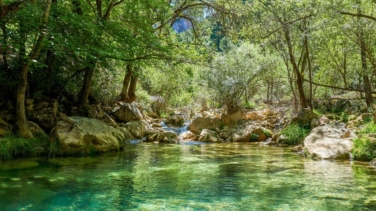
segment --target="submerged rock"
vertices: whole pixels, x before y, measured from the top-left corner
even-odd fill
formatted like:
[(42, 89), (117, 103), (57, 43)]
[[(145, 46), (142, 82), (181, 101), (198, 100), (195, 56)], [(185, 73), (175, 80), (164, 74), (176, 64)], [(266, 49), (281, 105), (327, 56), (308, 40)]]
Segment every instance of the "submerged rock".
[(135, 104), (124, 103), (124, 104), (117, 108), (115, 110), (113, 114), (118, 121), (123, 122), (138, 121), (142, 119), (143, 119), (142, 115), (138, 108), (135, 105)]
[(304, 148), (307, 153), (315, 159), (346, 159), (350, 158), (350, 154), (353, 145), (352, 140), (357, 137), (352, 131), (346, 128), (344, 123), (338, 123), (332, 126), (331, 125), (323, 124), (313, 129), (310, 133), (304, 140)]
[(50, 145), (57, 147), (56, 153), (67, 154), (88, 154), (98, 152), (103, 152), (113, 150), (118, 150), (124, 147), (124, 145), (127, 139), (122, 131), (113, 127), (109, 126), (103, 122), (96, 119), (92, 119), (84, 117), (67, 117), (58, 121), (50, 136)]

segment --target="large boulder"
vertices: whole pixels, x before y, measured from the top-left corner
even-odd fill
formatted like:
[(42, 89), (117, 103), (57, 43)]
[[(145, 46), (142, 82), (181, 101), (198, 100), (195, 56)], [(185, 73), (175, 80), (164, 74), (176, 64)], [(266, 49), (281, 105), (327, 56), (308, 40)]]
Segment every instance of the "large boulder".
[(241, 111), (237, 111), (237, 112), (230, 114), (222, 115), (221, 119), (222, 119), (223, 124), (227, 126), (234, 126), (238, 124), (239, 120), (242, 120), (243, 118), (243, 113)]
[(189, 130), (194, 133), (194, 134), (199, 135), (203, 129), (213, 129), (218, 128), (223, 126), (223, 123), (221, 119), (217, 117), (197, 117), (197, 118), (193, 120), (189, 126)]
[(376, 168), (376, 158), (374, 159), (370, 162), (370, 165)]
[(305, 151), (314, 159), (345, 159), (350, 158), (350, 154), (353, 146), (352, 140), (358, 137), (353, 132), (346, 128), (344, 123), (337, 123), (334, 125), (322, 124), (311, 131), (309, 135), (304, 140)]
[(183, 116), (180, 114), (176, 114), (175, 113), (171, 114), (166, 120), (165, 123), (172, 126), (177, 127), (181, 127), (183, 126), (185, 121)]
[(122, 122), (139, 121), (143, 119), (142, 115), (138, 108), (134, 104), (125, 103), (115, 109), (113, 114), (118, 121)]
[(148, 132), (153, 131), (153, 129), (146, 121), (142, 120), (143, 121), (132, 121), (125, 124), (125, 128), (136, 138), (140, 139), (145, 136), (146, 136)]
[(272, 137), (272, 132), (267, 129), (257, 125), (251, 124), (246, 124), (241, 126), (229, 137), (229, 141), (236, 142), (260, 142)]
[(97, 152), (103, 152), (113, 150), (118, 150), (124, 147), (125, 143), (127, 140), (124, 134), (121, 130), (109, 126), (100, 120), (74, 116), (75, 117), (66, 117), (57, 121), (55, 128), (52, 131), (50, 135), (50, 141), (51, 147), (57, 147), (55, 153), (68, 154), (89, 154)]
[(318, 115), (314, 113), (311, 109), (307, 108), (303, 108), (305, 109), (300, 110), (292, 119), (289, 124), (298, 124), (302, 125), (309, 124), (311, 123), (312, 119), (316, 118)]
[(26, 101), (26, 111), (27, 119), (38, 124), (40, 127), (46, 131), (50, 131), (54, 125), (54, 123), (56, 116), (58, 108), (58, 104), (57, 100), (43, 99), (29, 99), (27, 100)]

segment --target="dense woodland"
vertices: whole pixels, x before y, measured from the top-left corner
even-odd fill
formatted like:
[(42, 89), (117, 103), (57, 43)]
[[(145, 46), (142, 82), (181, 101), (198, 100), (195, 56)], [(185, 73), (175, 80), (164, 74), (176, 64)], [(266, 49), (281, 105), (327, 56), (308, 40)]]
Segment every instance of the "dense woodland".
[[(352, 100), (358, 104), (357, 112), (372, 113), (376, 82), (376, 1), (362, 0), (332, 0), (328, 1), (290, 0), (106, 0), (73, 0), (69, 1), (55, 0), (0, 0), (0, 21), (1, 28), (0, 47), (0, 105), (3, 118), (15, 126), (15, 131), (23, 137), (30, 137), (25, 108), (27, 99), (57, 100), (59, 112), (72, 115), (72, 110), (93, 104), (112, 105), (120, 101), (130, 103), (135, 102), (147, 104), (160, 116), (166, 115), (171, 108), (196, 107), (224, 108), (228, 115), (245, 108), (254, 108), (263, 103), (284, 105), (296, 112), (304, 108), (335, 113), (340, 116), (350, 115), (334, 108), (331, 102), (339, 99)], [(14, 116), (5, 119), (8, 113)]]

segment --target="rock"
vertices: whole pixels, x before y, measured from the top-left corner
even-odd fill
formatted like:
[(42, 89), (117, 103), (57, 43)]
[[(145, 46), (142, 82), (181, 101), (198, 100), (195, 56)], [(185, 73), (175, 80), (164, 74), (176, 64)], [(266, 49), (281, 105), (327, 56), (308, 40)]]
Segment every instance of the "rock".
[(205, 129), (203, 130), (202, 130), (198, 139), (198, 141), (205, 142), (218, 142), (220, 141), (218, 137), (216, 132), (211, 130)]
[(265, 128), (252, 124), (246, 124), (241, 126), (230, 136), (229, 140), (233, 142), (254, 142), (256, 141), (260, 142), (272, 137), (272, 133), (268, 130)]
[(141, 113), (137, 107), (133, 104), (125, 103), (119, 107), (115, 108), (114, 112), (113, 114), (118, 121), (122, 122), (139, 121), (143, 118)]
[(33, 122), (29, 121), (28, 122), (28, 127), (30, 131), (34, 137), (43, 137), (47, 136), (47, 135), (41, 127), (37, 124)]
[(196, 140), (196, 135), (190, 131), (185, 131), (187, 132), (184, 132), (178, 136), (178, 139), (181, 140), (185, 141), (190, 140)]
[(173, 114), (169, 116), (166, 121), (166, 124), (176, 127), (181, 127), (183, 126), (185, 121), (183, 116), (179, 114)]
[(299, 124), (301, 125), (310, 124), (312, 119), (316, 118), (318, 115), (314, 113), (313, 112), (313, 111), (308, 108), (303, 108), (305, 109), (300, 110), (292, 119), (289, 124)]
[(122, 131), (107, 125), (103, 122), (96, 119), (92, 119), (84, 117), (67, 117), (58, 121), (55, 127), (50, 135), (50, 145), (59, 147), (56, 152), (64, 154), (77, 154), (75, 155), (89, 154), (97, 152), (104, 152), (112, 150), (118, 150), (124, 147), (124, 145), (127, 139)]
[(160, 127), (162, 127), (162, 124), (160, 123), (153, 123), (152, 127), (162, 128)]
[(125, 126), (125, 128), (129, 130), (129, 131), (135, 138), (140, 139), (146, 135), (146, 133), (152, 131), (152, 130), (151, 126), (145, 121), (143, 120), (141, 121), (134, 121), (128, 122)]
[(223, 124), (227, 126), (233, 126), (237, 125), (238, 121), (243, 119), (243, 113), (241, 111), (237, 111), (236, 113), (226, 115), (222, 115), (221, 119), (222, 119)]
[(294, 147), (290, 150), (293, 152), (302, 152), (304, 148), (304, 146), (302, 145), (298, 145)]
[(6, 122), (6, 121), (1, 118), (0, 119), (0, 137), (3, 136), (4, 136), (11, 133), (11, 125)]
[(223, 126), (224, 126), (222, 121), (220, 118), (216, 117), (198, 117), (192, 121), (188, 128), (189, 128), (190, 131), (197, 135), (199, 135), (203, 129), (211, 129), (220, 128)]
[(109, 115), (105, 113), (102, 119), (100, 120), (102, 121), (108, 125), (114, 127), (114, 128), (118, 128), (118, 126), (114, 119)]
[(149, 135), (146, 139), (146, 141), (151, 142), (155, 142), (172, 143), (177, 143), (178, 141), (177, 136), (174, 132), (168, 131), (163, 131), (165, 132), (160, 132)]
[(370, 160), (370, 165), (376, 168), (376, 158), (374, 158), (371, 162)]
[(357, 137), (352, 131), (346, 128), (344, 123), (336, 123), (336, 125), (330, 126), (332, 125), (323, 124), (313, 129), (309, 135), (304, 140), (304, 148), (307, 153), (316, 159), (335, 159), (350, 158), (350, 154), (353, 145), (352, 140)]
[(42, 128), (46, 131), (50, 131), (53, 128), (58, 108), (58, 104), (57, 100), (43, 99), (44, 100), (36, 99), (29, 99), (27, 100), (26, 101), (26, 115), (28, 120), (36, 123)]

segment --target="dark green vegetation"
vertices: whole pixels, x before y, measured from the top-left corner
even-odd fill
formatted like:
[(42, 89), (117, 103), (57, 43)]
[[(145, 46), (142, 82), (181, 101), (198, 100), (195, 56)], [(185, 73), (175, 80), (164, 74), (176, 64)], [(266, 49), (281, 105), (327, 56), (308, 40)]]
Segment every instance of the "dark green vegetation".
[(307, 126), (296, 124), (290, 124), (292, 125), (288, 125), (281, 133), (282, 135), (286, 136), (287, 140), (283, 142), (290, 145), (293, 145), (302, 144), (303, 141), (305, 137), (309, 134), (310, 130), (309, 126)]
[(371, 122), (364, 125), (364, 127), (359, 133), (359, 138), (353, 140), (354, 145), (352, 153), (353, 153), (354, 159), (358, 160), (369, 161), (376, 157), (376, 141), (375, 137), (376, 133), (376, 124), (375, 124)]
[[(319, 109), (325, 113), (333, 113), (333, 119), (347, 122), (353, 116), (373, 112), (376, 77), (375, 2), (363, 0), (334, 0), (330, 1), (290, 0), (285, 1), (267, 0), (178, 0), (128, 1), (118, 0), (98, 1), (74, 0), (70, 1), (52, 0), (41, 1), (31, 0), (0, 0), (0, 120), (6, 121), (6, 132), (26, 138), (33, 137), (27, 121), (33, 118), (39, 119), (29, 113), (28, 103), (30, 99), (56, 103), (56, 111), (71, 116), (90, 116), (89, 105), (114, 107), (118, 101), (147, 105), (159, 116), (167, 116), (171, 108), (189, 107), (193, 112), (206, 107), (225, 108), (226, 114), (232, 114), (242, 109), (268, 105), (280, 105), (289, 108), (290, 112), (296, 112), (303, 108)], [(33, 144), (25, 144), (23, 139), (15, 139), (20, 141), (12, 147), (2, 147), (10, 150), (3, 158), (24, 154), (31, 154), (29, 148)], [(307, 132), (305, 128), (292, 126), (284, 131), (291, 137), (290, 144), (298, 144)], [(47, 134), (53, 125), (41, 125)], [(51, 119), (56, 119), (56, 112), (52, 112)], [(375, 116), (369, 115), (369, 121), (373, 120)]]
[(28, 139), (16, 136), (10, 135), (4, 137), (0, 137), (0, 161), (14, 159), (18, 157), (25, 157), (32, 156), (36, 155), (39, 149), (37, 148), (42, 146), (42, 144), (46, 144), (46, 140), (47, 141), (45, 137), (38, 137), (30, 138)]

